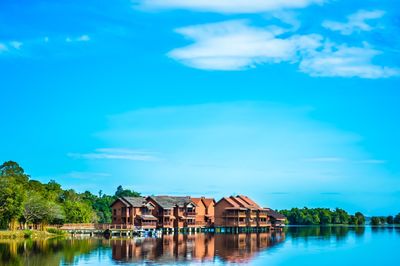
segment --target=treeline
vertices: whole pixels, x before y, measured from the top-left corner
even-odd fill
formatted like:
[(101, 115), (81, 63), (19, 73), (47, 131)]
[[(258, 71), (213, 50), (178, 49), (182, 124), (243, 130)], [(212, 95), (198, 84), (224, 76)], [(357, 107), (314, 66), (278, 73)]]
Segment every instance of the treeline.
[(371, 225), (377, 226), (378, 225), (389, 225), (400, 224), (400, 213), (395, 216), (391, 216), (391, 215), (386, 217), (382, 216), (376, 217), (378, 216), (375, 216), (371, 217)]
[(327, 225), (331, 224), (344, 225), (365, 225), (365, 217), (362, 213), (358, 212), (353, 215), (348, 214), (345, 210), (338, 208), (332, 210), (328, 208), (309, 208), (305, 207), (301, 209), (297, 208), (293, 208), (290, 210), (281, 210), (280, 213), (286, 216), (289, 224), (292, 225)]
[(3, 163), (0, 167), (0, 229), (7, 229), (14, 230), (18, 227), (25, 227), (30, 224), (42, 228), (47, 225), (52, 224), (75, 223), (88, 223), (92, 222), (107, 223), (111, 223), (111, 212), (110, 205), (118, 196), (140, 196), (140, 193), (118, 187), (114, 195), (106, 195), (100, 191), (97, 196), (88, 191), (82, 193), (78, 193), (72, 189), (66, 190), (62, 189), (61, 185), (53, 181), (44, 184), (36, 180), (31, 179), (30, 176), (25, 173), (23, 168), (18, 163), (11, 161)]

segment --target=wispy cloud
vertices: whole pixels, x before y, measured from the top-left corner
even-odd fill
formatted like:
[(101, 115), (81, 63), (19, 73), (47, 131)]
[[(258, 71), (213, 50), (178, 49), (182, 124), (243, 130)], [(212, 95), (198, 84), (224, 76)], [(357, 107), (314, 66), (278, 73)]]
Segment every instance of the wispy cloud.
[[(74, 38), (68, 37), (64, 40), (67, 42), (86, 42), (91, 40), (90, 36), (88, 35), (81, 35), (81, 36)], [(46, 42), (46, 39), (45, 40)]]
[(354, 77), (373, 79), (382, 78), (386, 78), (400, 75), (400, 69), (396, 68), (373, 64), (373, 60), (383, 52), (369, 47), (350, 47), (346, 45), (340, 45), (332, 43), (325, 43), (322, 50), (311, 51), (308, 55), (304, 57), (300, 63), (300, 71), (318, 77), (345, 77), (349, 78)]
[(138, 161), (155, 161), (159, 160), (159, 159), (154, 152), (151, 152), (139, 150), (124, 149), (106, 148), (101, 149), (96, 149), (95, 152), (87, 153), (68, 153), (67, 156), (78, 159), (87, 159), (91, 160), (100, 159), (123, 160)]
[(317, 157), (313, 158), (309, 158), (303, 160), (306, 162), (341, 162), (345, 161), (345, 159), (340, 157)]
[(247, 20), (234, 20), (216, 23), (191, 26), (177, 29), (176, 32), (195, 42), (187, 46), (175, 49), (169, 52), (168, 56), (190, 67), (206, 70), (241, 70), (255, 67), (262, 64), (291, 63), (298, 63), (300, 71), (312, 76), (329, 77), (385, 78), (400, 75), (400, 69), (373, 64), (373, 59), (382, 53), (378, 50), (371, 48), (366, 44), (362, 47), (352, 47), (345, 44), (337, 44), (329, 41), (319, 34), (291, 34), (285, 29), (277, 26), (261, 27), (251, 26)]
[(187, 38), (194, 40), (194, 44), (182, 48), (178, 48), (168, 53), (168, 56), (189, 66), (201, 69), (216, 70), (237, 70), (254, 67), (259, 64), (270, 63), (279, 63), (283, 61), (293, 62), (297, 61), (298, 53), (302, 51), (315, 49), (320, 46), (321, 36), (317, 35), (294, 35), (288, 38), (277, 37), (287, 31), (283, 28), (277, 27), (262, 28), (250, 26), (248, 22), (244, 20), (236, 20), (217, 23), (192, 26), (178, 29), (175, 31)]
[(355, 32), (367, 31), (371, 31), (376, 28), (372, 26), (367, 22), (371, 20), (376, 20), (383, 17), (385, 15), (385, 11), (379, 10), (370, 11), (364, 10), (360, 10), (355, 13), (348, 16), (346, 22), (340, 22), (328, 20), (325, 20), (322, 25), (324, 27), (333, 31), (338, 31), (344, 35), (349, 35)]
[(271, 11), (286, 9), (297, 9), (306, 7), (313, 4), (322, 4), (328, 0), (138, 0), (132, 1), (138, 4), (141, 8), (161, 10), (164, 9), (181, 9), (204, 12), (210, 12), (234, 14), (255, 13), (261, 13)]

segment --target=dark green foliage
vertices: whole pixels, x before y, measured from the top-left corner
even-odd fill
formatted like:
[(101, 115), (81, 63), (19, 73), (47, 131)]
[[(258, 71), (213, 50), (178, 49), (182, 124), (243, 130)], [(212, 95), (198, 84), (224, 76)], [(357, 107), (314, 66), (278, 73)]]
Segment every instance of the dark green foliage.
[(111, 210), (110, 205), (117, 197), (126, 196), (140, 196), (140, 193), (127, 189), (123, 189), (121, 185), (117, 189), (115, 196), (104, 195), (100, 190), (99, 195), (94, 195), (88, 191), (80, 194), (71, 189), (67, 190), (63, 190), (60, 184), (53, 180), (45, 184), (35, 180), (30, 180), (30, 178), (16, 162), (9, 161), (0, 166), (0, 229), (4, 229), (8, 228), (13, 230), (17, 227), (23, 227), (28, 224), (40, 225), (70, 223), (88, 223), (92, 222), (111, 223)]
[(381, 218), (379, 217), (373, 216), (375, 217), (371, 217), (371, 225), (375, 226), (380, 225), (381, 225)]
[(394, 224), (394, 217), (393, 216), (389, 216), (387, 217), (386, 218), (386, 223), (390, 225)]
[(323, 208), (317, 208), (311, 209), (304, 207), (303, 209), (293, 208), (290, 210), (283, 210), (279, 212), (286, 216), (290, 225), (317, 225), (340, 224), (345, 224), (362, 225), (365, 223), (365, 219), (363, 215), (359, 212), (354, 215), (350, 215), (345, 211), (341, 209), (337, 208), (333, 211), (331, 209)]
[(27, 239), (31, 238), (32, 234), (32, 231), (28, 230), (24, 230), (23, 235), (24, 233), (24, 238)]
[(140, 197), (141, 195), (140, 193), (127, 189), (123, 189), (123, 188), (121, 185), (117, 187), (117, 190), (115, 194), (116, 197), (122, 197), (126, 196), (131, 197)]
[(400, 224), (400, 213), (398, 214), (394, 217), (394, 224)]

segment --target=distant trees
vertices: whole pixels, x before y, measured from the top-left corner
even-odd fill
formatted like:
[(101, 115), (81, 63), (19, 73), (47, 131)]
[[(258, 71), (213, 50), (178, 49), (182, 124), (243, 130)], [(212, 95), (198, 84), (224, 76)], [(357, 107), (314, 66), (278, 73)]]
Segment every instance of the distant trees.
[(25, 174), (24, 170), (17, 162), (9, 161), (0, 165), (0, 229), (7, 229), (15, 230), (18, 226), (25, 227), (30, 224), (43, 228), (48, 224), (75, 223), (87, 223), (92, 222), (111, 223), (111, 210), (110, 205), (117, 197), (126, 196), (140, 196), (140, 193), (119, 186), (113, 197), (99, 192), (99, 195), (94, 195), (90, 192), (78, 193), (71, 189), (67, 190), (63, 190), (60, 184), (53, 180), (45, 184), (35, 180), (31, 180), (29, 175)]
[(398, 214), (394, 217), (394, 223), (396, 224), (400, 224), (400, 213)]
[(286, 216), (290, 225), (317, 225), (340, 224), (346, 224), (361, 225), (365, 224), (365, 218), (362, 213), (358, 212), (354, 215), (350, 215), (345, 211), (343, 209), (337, 208), (333, 210), (325, 208), (315, 208), (311, 209), (306, 207), (302, 208), (303, 209), (293, 208), (290, 210), (283, 210), (279, 212)]
[(120, 184), (117, 188), (117, 190), (115, 194), (116, 197), (125, 197), (123, 196), (132, 197), (137, 197), (141, 196), (141, 194), (137, 192), (127, 189), (123, 189), (123, 188)]
[(386, 219), (386, 223), (390, 225), (393, 225), (394, 223), (394, 217), (392, 216), (388, 216)]

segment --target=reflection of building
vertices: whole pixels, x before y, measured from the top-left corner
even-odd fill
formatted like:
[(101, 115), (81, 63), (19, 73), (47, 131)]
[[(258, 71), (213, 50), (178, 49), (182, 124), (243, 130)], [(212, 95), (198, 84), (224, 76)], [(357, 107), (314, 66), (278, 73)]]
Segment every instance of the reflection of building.
[(284, 233), (274, 234), (276, 233), (260, 233), (256, 234), (229, 234), (217, 235), (215, 242), (216, 256), (220, 257), (222, 260), (233, 263), (248, 262), (259, 252), (279, 243), (284, 241), (285, 237)]
[(156, 228), (157, 218), (152, 215), (152, 211), (155, 209), (154, 205), (150, 202), (146, 201), (146, 199), (142, 197), (120, 197), (112, 203), (111, 207), (112, 211), (112, 224), (122, 224), (133, 225), (138, 226), (145, 229), (149, 229)]
[[(271, 221), (276, 221), (282, 218), (284, 222), (285, 217), (269, 209), (263, 208), (261, 207), (247, 196), (239, 195), (237, 196), (232, 196), (223, 198), (215, 204), (215, 227), (238, 227), (265, 228), (271, 226)], [(274, 217), (270, 216), (273, 212)]]
[(189, 235), (185, 234), (164, 235), (160, 238), (129, 239), (119, 240), (111, 240), (112, 248), (112, 259), (123, 262), (155, 262), (163, 264), (179, 261), (196, 261), (201, 262), (214, 261), (216, 257), (228, 262), (248, 262), (259, 252), (264, 250), (280, 242), (284, 241), (285, 237), (284, 233), (260, 233), (256, 234), (193, 234)]

